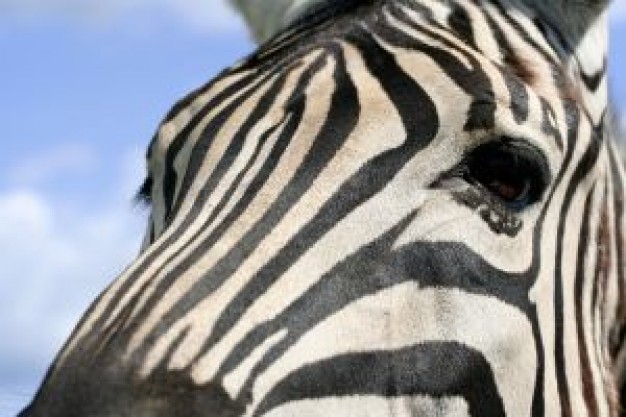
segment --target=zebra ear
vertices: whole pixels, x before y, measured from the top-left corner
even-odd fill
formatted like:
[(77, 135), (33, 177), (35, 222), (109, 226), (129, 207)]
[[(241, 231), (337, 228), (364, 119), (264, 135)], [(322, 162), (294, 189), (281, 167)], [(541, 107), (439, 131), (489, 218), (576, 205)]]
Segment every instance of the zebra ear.
[(262, 42), (270, 38), (318, 4), (329, 0), (230, 0), (234, 5), (243, 15), (255, 38), (258, 42)]
[(572, 45), (576, 45), (585, 35), (595, 22), (604, 12), (608, 7), (611, 0), (520, 0), (524, 5), (535, 12), (538, 17), (548, 23), (554, 28), (558, 30), (564, 38), (568, 40)]

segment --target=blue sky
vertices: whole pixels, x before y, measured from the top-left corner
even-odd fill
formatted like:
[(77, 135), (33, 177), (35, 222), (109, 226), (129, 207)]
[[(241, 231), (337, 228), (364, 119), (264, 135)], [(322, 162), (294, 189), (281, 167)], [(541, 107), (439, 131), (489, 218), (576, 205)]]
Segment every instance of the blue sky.
[[(174, 101), (253, 49), (241, 21), (221, 1), (209, 0), (0, 0), (0, 131), (3, 137), (0, 155), (0, 349), (0, 416), (11, 415), (26, 402), (80, 314), (113, 277), (134, 257), (143, 233), (146, 212), (132, 204), (132, 198), (143, 177), (143, 152), (159, 121)], [(621, 1), (613, 23), (613, 39), (626, 39), (626, 2)], [(616, 74), (626, 68), (626, 44), (614, 42), (611, 70)], [(613, 91), (616, 101), (626, 109), (626, 81), (614, 82)]]
[(12, 416), (27, 400), (79, 316), (106, 285), (136, 254), (144, 229), (146, 213), (131, 201), (143, 178), (143, 153), (159, 122), (173, 102), (217, 73), (253, 48), (241, 21), (222, 2), (201, 0), (14, 0), (0, 0), (0, 130), (3, 136), (0, 157), (0, 347), (0, 416)]

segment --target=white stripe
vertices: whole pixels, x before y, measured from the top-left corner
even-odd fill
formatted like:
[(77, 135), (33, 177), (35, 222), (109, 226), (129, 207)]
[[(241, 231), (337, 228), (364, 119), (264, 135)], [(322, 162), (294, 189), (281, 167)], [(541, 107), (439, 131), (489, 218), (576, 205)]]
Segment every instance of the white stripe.
[[(359, 395), (360, 396), (337, 397), (297, 401), (288, 403), (262, 415), (267, 417), (376, 417), (469, 417), (469, 412), (467, 404), (464, 399), (455, 397), (435, 398), (424, 396), (405, 396), (388, 399), (382, 397)], [(248, 412), (247, 417), (253, 415)]]
[[(277, 362), (259, 377), (253, 389), (253, 398), (258, 402), (289, 373), (308, 363), (313, 363), (341, 354), (382, 350), (394, 350), (416, 345), (421, 342), (454, 341), (464, 344), (482, 353), (490, 364), (508, 417), (526, 417), (530, 414), (537, 362), (530, 323), (520, 311), (494, 298), (469, 294), (455, 289), (421, 288), (417, 282), (408, 282), (360, 299), (324, 321), (309, 331)], [(515, 378), (511, 378), (512, 369), (515, 373)]]

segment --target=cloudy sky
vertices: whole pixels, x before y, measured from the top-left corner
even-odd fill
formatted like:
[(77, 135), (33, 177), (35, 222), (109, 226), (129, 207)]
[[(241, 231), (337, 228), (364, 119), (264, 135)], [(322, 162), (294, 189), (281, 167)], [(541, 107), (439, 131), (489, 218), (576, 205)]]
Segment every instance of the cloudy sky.
[(221, 2), (209, 0), (0, 0), (0, 38), (1, 70), (0, 129), (2, 133), (0, 160), (0, 335), (0, 416), (11, 416), (25, 404), (74, 323), (95, 296), (135, 255), (143, 233), (146, 213), (131, 200), (143, 176), (143, 153), (160, 119), (174, 101), (250, 51), (252, 45), (240, 20)]
[[(211, 0), (0, 0), (0, 53), (2, 57), (0, 84), (0, 130), (3, 136), (0, 157), (0, 359), (0, 416), (12, 416), (27, 400), (78, 317), (96, 295), (135, 256), (143, 231), (146, 212), (132, 204), (132, 197), (143, 176), (143, 152), (160, 118), (174, 101), (253, 48), (239, 19), (221, 1)], [(620, 1), (614, 17), (614, 38), (626, 39), (626, 1)], [(613, 72), (626, 68), (626, 46), (613, 48)], [(626, 107), (626, 81), (612, 86), (617, 101)]]

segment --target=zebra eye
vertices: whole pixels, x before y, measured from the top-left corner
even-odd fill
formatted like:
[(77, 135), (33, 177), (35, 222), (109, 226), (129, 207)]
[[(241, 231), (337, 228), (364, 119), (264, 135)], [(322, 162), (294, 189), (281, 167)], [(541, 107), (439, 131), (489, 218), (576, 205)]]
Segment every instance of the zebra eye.
[(465, 162), (464, 177), (470, 184), (480, 187), (499, 199), (508, 208), (518, 211), (540, 200), (541, 197), (549, 182), (550, 176), (546, 159), (540, 151), (532, 147), (512, 141), (489, 142), (476, 148), (467, 156)]

